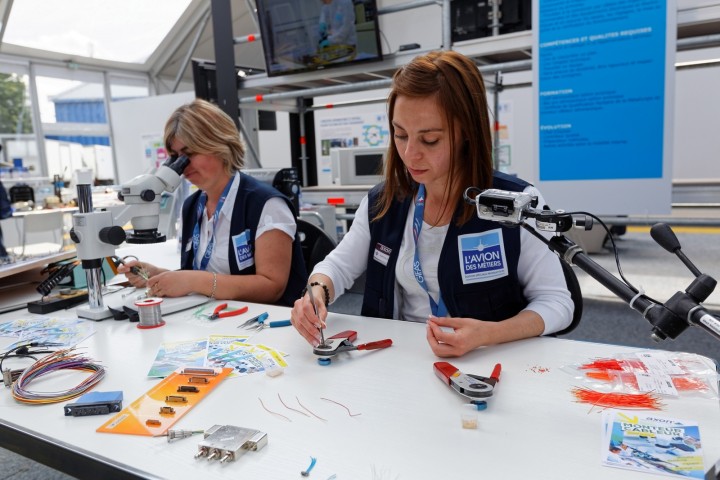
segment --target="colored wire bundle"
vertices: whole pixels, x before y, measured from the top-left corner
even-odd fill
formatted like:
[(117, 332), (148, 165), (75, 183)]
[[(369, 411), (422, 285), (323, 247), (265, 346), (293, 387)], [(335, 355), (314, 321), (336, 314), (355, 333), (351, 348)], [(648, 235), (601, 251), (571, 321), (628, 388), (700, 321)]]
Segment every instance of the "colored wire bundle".
[[(626, 385), (635, 390), (639, 390), (637, 378), (634, 373), (628, 373), (624, 372), (620, 373), (612, 373), (605, 371), (590, 371), (585, 374), (589, 378), (605, 381), (612, 381), (618, 378)], [(675, 388), (679, 391), (705, 391), (710, 389), (702, 379), (688, 375), (689, 376), (671, 376), (670, 378)]]
[[(55, 352), (39, 360), (25, 370), (12, 385), (12, 396), (19, 402), (31, 404), (45, 404), (56, 403), (69, 400), (79, 396), (92, 388), (105, 377), (105, 368), (93, 362), (81, 354), (75, 352), (73, 347)], [(36, 378), (61, 370), (79, 370), (93, 373), (88, 378), (75, 387), (65, 391), (41, 393), (27, 390), (27, 386)]]
[(662, 405), (656, 395), (649, 393), (636, 394), (614, 393), (604, 393), (585, 388), (575, 387), (571, 391), (579, 403), (587, 403), (596, 406), (611, 408), (634, 409), (647, 409), (660, 410)]

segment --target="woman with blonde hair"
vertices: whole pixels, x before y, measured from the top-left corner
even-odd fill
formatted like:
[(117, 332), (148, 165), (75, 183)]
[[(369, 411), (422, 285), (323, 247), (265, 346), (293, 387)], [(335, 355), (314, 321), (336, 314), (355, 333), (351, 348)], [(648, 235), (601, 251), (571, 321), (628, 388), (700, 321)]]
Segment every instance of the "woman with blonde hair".
[[(307, 277), (299, 241), (296, 234), (296, 218), (292, 203), (277, 190), (239, 171), (244, 165), (245, 148), (233, 120), (215, 105), (203, 100), (195, 100), (175, 110), (165, 125), (164, 140), (168, 152), (173, 155), (185, 155), (190, 160), (182, 175), (199, 190), (185, 200), (182, 211), (181, 256), (181, 270), (169, 271), (145, 262), (130, 262), (118, 268), (135, 287), (148, 287), (152, 296), (175, 297), (197, 292), (213, 298), (231, 299), (262, 303), (291, 305), (305, 284)], [(141, 267), (149, 278), (145, 279), (130, 270), (135, 266)]]

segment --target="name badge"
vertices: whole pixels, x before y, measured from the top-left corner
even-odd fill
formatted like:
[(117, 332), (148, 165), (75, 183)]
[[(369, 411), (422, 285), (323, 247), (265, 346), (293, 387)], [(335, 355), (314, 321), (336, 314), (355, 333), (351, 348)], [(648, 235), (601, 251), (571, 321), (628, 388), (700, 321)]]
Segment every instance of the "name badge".
[(502, 230), (498, 229), (479, 233), (462, 235), (458, 237), (458, 246), (460, 266), (463, 284), (468, 284), (491, 281), (508, 275), (507, 263), (505, 254)]
[(375, 248), (373, 255), (373, 259), (378, 262), (382, 264), (383, 266), (387, 266), (392, 249), (377, 242)]
[(241, 233), (232, 237), (233, 248), (235, 253), (237, 265), (239, 270), (243, 270), (254, 265), (254, 258), (252, 246), (249, 241), (250, 233), (249, 229)]

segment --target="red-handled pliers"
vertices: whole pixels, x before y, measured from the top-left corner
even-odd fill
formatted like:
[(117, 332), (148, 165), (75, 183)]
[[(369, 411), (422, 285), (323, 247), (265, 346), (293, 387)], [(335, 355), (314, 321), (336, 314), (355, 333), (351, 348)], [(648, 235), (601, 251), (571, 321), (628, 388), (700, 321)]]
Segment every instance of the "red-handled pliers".
[(496, 364), (490, 377), (486, 377), (472, 374), (465, 374), (448, 362), (436, 362), (434, 365), (435, 374), (444, 382), (460, 394), (471, 399), (488, 397), (492, 396), (495, 386), (499, 381), (501, 370), (501, 364)]
[(357, 337), (357, 331), (346, 330), (325, 339), (325, 344), (319, 345), (313, 349), (313, 354), (323, 357), (330, 357), (342, 352), (356, 350), (372, 350), (390, 347), (393, 343), (391, 339), (386, 339), (359, 345), (354, 345), (353, 342)]
[(216, 307), (212, 314), (206, 316), (210, 320), (216, 320), (216, 319), (239, 315), (248, 311), (248, 306), (244, 306), (233, 310), (223, 311), (228, 307), (228, 303), (222, 303)]

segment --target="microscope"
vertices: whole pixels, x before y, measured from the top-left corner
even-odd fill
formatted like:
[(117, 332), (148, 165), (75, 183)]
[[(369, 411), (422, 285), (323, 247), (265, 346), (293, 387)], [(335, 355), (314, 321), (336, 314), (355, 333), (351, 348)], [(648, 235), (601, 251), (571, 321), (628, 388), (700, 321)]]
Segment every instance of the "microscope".
[[(103, 258), (114, 256), (116, 247), (124, 242), (141, 244), (165, 242), (166, 237), (158, 232), (161, 193), (166, 192), (173, 193), (181, 182), (181, 176), (190, 159), (185, 156), (172, 156), (153, 173), (140, 175), (122, 185), (118, 197), (124, 202), (124, 206), (111, 209), (94, 211), (92, 203), (92, 171), (78, 172), (77, 187), (79, 213), (73, 214), (73, 226), (70, 232), (70, 237), (76, 245), (77, 255), (86, 273), (89, 305), (77, 308), (78, 317), (94, 320), (101, 320), (112, 316), (110, 310), (103, 305), (101, 275)], [(122, 227), (129, 221), (134, 229), (127, 233)]]
[[(679, 241), (667, 224), (657, 223), (651, 229), (651, 238), (668, 252), (676, 254), (695, 277), (684, 292), (677, 292), (664, 303), (656, 301), (624, 280), (619, 279), (588, 257), (580, 247), (562, 234), (574, 227), (584, 227), (587, 231), (591, 228), (593, 216), (584, 212), (573, 212), (586, 215), (579, 219), (573, 218), (573, 213), (562, 210), (551, 210), (546, 206), (538, 208), (538, 198), (524, 192), (515, 192), (492, 189), (482, 190), (476, 187), (470, 187), (464, 191), (464, 202), (475, 206), (478, 218), (493, 221), (511, 227), (522, 227), (543, 243), (569, 265), (576, 265), (649, 321), (652, 326), (650, 337), (658, 342), (669, 338), (673, 339), (690, 326), (699, 327), (720, 341), (720, 319), (708, 311), (702, 304), (713, 291), (717, 283), (715, 279), (703, 273), (682, 253)], [(554, 235), (548, 239), (524, 221), (529, 218), (535, 219), (537, 229)]]

